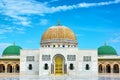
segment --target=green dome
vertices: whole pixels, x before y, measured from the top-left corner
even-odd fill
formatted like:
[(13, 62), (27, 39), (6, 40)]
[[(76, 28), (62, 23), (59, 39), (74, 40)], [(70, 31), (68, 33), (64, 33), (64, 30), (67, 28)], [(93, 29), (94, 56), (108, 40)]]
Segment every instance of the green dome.
[(8, 46), (3, 52), (2, 56), (9, 56), (16, 55), (20, 55), (20, 49), (23, 49), (21, 47), (16, 45), (11, 45), (13, 46)]
[(117, 55), (117, 52), (116, 51), (113, 47), (105, 45), (98, 48), (98, 55)]

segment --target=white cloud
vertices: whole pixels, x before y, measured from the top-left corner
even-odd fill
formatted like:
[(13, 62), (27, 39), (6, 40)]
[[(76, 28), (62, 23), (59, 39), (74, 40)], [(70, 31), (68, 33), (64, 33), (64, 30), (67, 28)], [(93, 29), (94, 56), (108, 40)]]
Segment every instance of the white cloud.
[(25, 28), (23, 27), (15, 27), (11, 26), (1, 25), (0, 30), (0, 34), (9, 33), (15, 32), (18, 33), (25, 33)]
[(52, 13), (64, 10), (69, 10), (77, 8), (85, 8), (97, 6), (102, 6), (107, 5), (120, 3), (120, 0), (117, 0), (105, 2), (91, 3), (87, 3), (83, 2), (85, 3), (80, 3), (73, 5), (67, 5), (69, 6), (65, 5), (59, 6), (53, 7), (55, 6), (49, 7), (48, 8), (47, 4), (41, 3), (36, 1), (30, 0), (11, 0), (9, 1), (7, 0), (2, 1), (5, 3), (3, 4), (4, 3), (0, 3), (0, 5), (2, 8), (2, 10), (0, 12), (2, 14), (8, 15), (14, 18), (19, 18), (15, 16), (19, 16), (23, 14), (33, 14), (42, 15), (46, 13)]
[(60, 0), (52, 0), (49, 2), (55, 2)]
[(10, 43), (0, 43), (0, 48), (9, 46), (10, 45), (12, 44)]
[(110, 39), (109, 42), (116, 43), (120, 42), (120, 36), (116, 36), (118, 37), (112, 38)]
[(59, 1), (60, 0), (51, 0), (47, 2), (45, 0), (44, 4), (48, 4)]
[(12, 32), (13, 32), (13, 29), (9, 27), (8, 28), (0, 29), (0, 34), (3, 34), (7, 32), (7, 33)]
[(77, 28), (77, 30), (87, 31), (94, 32), (113, 32), (113, 30), (109, 29), (105, 29), (94, 27), (96, 28), (92, 28), (88, 27), (90, 28), (86, 27), (87, 28), (83, 27), (78, 28), (80, 29)]
[(15, 19), (14, 23), (17, 24), (22, 24), (24, 26), (29, 26), (31, 22), (29, 19), (29, 18), (21, 16), (13, 15), (11, 15), (9, 16)]
[(120, 42), (120, 33), (114, 33), (112, 38), (110, 38), (109, 42), (112, 43), (116, 43)]
[(76, 33), (74, 34), (78, 37), (86, 36), (84, 34)]
[[(0, 13), (1, 15), (5, 15), (10, 17), (16, 20), (15, 22), (14, 20), (14, 24), (20, 24), (24, 26), (29, 26), (31, 22), (29, 19), (31, 17), (23, 16), (24, 15), (28, 15), (28, 16), (32, 14), (37, 15), (43, 16), (44, 15), (50, 13), (54, 13), (56, 12), (70, 10), (80, 8), (86, 8), (98, 6), (103, 6), (107, 5), (116, 4), (120, 3), (120, 0), (109, 1), (103, 2), (93, 3), (95, 2), (91, 3), (85, 3), (87, 2), (81, 3), (80, 3), (72, 5), (67, 5), (55, 6), (57, 7), (53, 6), (49, 6), (47, 5), (51, 3), (48, 2), (47, 4), (35, 1), (36, 0), (8, 0), (10, 1), (6, 0), (1, 0), (0, 3)], [(42, 20), (41, 23), (43, 25), (45, 25), (49, 22), (46, 20)], [(1, 34), (7, 31), (8, 30), (2, 30), (2, 32), (0, 28), (0, 34)], [(59, 0), (51, 0), (52, 3), (52, 1), (54, 2)], [(32, 17), (31, 18), (32, 20)]]
[(48, 20), (46, 19), (41, 19), (40, 21), (40, 25), (44, 25), (43, 26), (48, 24)]
[(12, 44), (9, 43), (0, 43), (0, 55), (1, 55), (4, 49), (10, 45)]

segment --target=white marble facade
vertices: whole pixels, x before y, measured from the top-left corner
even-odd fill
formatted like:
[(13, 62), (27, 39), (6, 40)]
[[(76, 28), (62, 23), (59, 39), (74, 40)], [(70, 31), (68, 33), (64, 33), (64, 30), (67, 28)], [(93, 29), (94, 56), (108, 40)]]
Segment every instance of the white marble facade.
[[(97, 62), (98, 64), (97, 60), (98, 62), (97, 54), (97, 50), (80, 50), (77, 48), (41, 48), (37, 50), (21, 50), (20, 59), (20, 74), (25, 74), (40, 75), (40, 76), (43, 75), (54, 75), (55, 73), (55, 67), (53, 68), (51, 67), (55, 65), (54, 60), (55, 60), (55, 56), (59, 55), (63, 57), (64, 61), (64, 63), (66, 66), (66, 71), (64, 70), (65, 68), (64, 68), (65, 66), (61, 67), (63, 68), (62, 71), (63, 69), (63, 74), (68, 75), (74, 75), (87, 74), (91, 73), (96, 74), (98, 73), (98, 69)], [(74, 69), (72, 70), (70, 70), (70, 64), (73, 64)], [(34, 57), (34, 59), (32, 60), (27, 60), (27, 57)], [(69, 55), (75, 56), (69, 60), (68, 58), (68, 54)], [(47, 65), (48, 63), (48, 68), (46, 71), (44, 68), (46, 63)], [(30, 71), (29, 67), (30, 63), (32, 65), (32, 69)], [(88, 64), (89, 69), (87, 71), (86, 67)]]

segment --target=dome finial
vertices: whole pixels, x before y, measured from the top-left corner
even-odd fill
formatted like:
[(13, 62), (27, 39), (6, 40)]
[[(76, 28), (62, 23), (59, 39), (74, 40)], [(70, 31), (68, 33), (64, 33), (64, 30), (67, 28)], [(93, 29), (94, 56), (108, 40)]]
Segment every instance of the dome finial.
[(60, 26), (60, 20), (58, 20), (58, 26)]
[(13, 44), (15, 46), (16, 45), (15, 40)]
[(105, 41), (104, 45), (106, 46), (107, 44)]

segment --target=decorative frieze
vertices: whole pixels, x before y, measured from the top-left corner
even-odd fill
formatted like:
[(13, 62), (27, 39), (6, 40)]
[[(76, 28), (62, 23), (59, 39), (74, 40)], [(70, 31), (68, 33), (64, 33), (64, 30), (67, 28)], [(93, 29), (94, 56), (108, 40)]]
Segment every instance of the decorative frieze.
[(50, 61), (50, 55), (42, 55), (42, 61)]
[(70, 61), (76, 61), (76, 55), (67, 55), (67, 60)]
[(83, 56), (83, 61), (86, 62), (90, 62), (91, 60), (91, 56)]
[(27, 63), (28, 62), (34, 61), (34, 56), (27, 56), (26, 59)]

